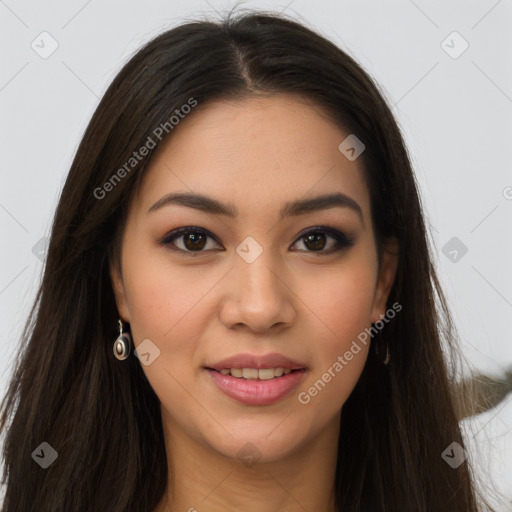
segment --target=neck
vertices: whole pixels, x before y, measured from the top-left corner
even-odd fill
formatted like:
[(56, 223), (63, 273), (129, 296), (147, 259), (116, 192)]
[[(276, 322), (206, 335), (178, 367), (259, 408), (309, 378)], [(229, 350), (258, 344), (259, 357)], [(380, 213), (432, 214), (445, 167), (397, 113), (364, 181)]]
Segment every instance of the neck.
[[(339, 428), (339, 416), (333, 423), (316, 438), (310, 439), (304, 446), (298, 447), (285, 458), (274, 460), (266, 454), (243, 460), (227, 457), (191, 439), (178, 428), (164, 428), (169, 472), (169, 480), (165, 495), (154, 512), (200, 511), (219, 512), (229, 510), (243, 510), (247, 512), (260, 512), (263, 506), (266, 512), (335, 512), (334, 501), (334, 486)], [(245, 452), (251, 455), (251, 450), (257, 451), (248, 445)]]

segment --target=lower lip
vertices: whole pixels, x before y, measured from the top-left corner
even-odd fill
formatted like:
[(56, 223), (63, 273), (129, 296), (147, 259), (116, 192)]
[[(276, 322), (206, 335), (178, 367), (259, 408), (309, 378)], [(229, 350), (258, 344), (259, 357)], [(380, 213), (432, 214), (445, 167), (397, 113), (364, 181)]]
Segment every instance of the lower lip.
[(303, 378), (306, 371), (302, 370), (294, 371), (281, 377), (268, 380), (253, 380), (233, 377), (229, 375), (224, 375), (215, 370), (205, 369), (211, 376), (213, 381), (220, 390), (230, 397), (246, 405), (268, 405), (276, 402), (282, 399), (290, 393), (296, 387)]

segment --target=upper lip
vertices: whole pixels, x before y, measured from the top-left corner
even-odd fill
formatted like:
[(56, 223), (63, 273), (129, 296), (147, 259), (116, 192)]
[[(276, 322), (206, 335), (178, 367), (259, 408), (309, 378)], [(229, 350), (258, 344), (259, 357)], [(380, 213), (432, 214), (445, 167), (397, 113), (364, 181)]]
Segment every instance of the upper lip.
[(285, 369), (306, 369), (305, 365), (299, 361), (287, 357), (278, 353), (271, 353), (262, 355), (258, 355), (246, 353), (240, 353), (214, 363), (206, 365), (205, 367), (219, 371), (223, 369), (236, 368), (253, 368), (260, 369), (281, 367)]

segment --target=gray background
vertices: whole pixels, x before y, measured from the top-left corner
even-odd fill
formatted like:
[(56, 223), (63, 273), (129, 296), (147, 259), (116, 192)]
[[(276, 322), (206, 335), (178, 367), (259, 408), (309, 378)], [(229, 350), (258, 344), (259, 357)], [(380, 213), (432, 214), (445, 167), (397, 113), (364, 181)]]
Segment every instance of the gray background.
[[(241, 6), (284, 11), (325, 35), (356, 59), (378, 81), (403, 131), (419, 181), (433, 237), (439, 272), (451, 305), (469, 365), (497, 376), (512, 364), (512, 346), (509, 333), (512, 316), (512, 204), (511, 139), (512, 133), (511, 2), (506, 0), (456, 1), (327, 1), (290, 0), (271, 2), (243, 2)], [(57, 199), (81, 136), (103, 92), (126, 60), (148, 39), (166, 29), (194, 17), (227, 12), (235, 2), (219, 1), (117, 1), (81, 0), (34, 2), (0, 1), (0, 55), (1, 163), (0, 212), (2, 259), (0, 269), (0, 351), (0, 392), (4, 394), (21, 330), (39, 283), (44, 255), (44, 237), (48, 236)], [(509, 501), (512, 495), (512, 393), (497, 408), (464, 423), (474, 460), (489, 491), (503, 492)], [(53, 44), (59, 47), (48, 57)], [(502, 503), (499, 510), (512, 510)]]

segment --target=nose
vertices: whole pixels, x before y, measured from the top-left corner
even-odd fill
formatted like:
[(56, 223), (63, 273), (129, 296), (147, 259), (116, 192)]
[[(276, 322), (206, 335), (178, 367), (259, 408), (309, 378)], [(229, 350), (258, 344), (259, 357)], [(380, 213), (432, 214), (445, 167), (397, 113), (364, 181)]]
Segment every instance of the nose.
[(293, 303), (295, 297), (292, 290), (286, 282), (286, 277), (283, 270), (279, 270), (265, 255), (265, 250), (256, 261), (249, 263), (240, 258), (235, 263), (235, 267), (229, 274), (229, 279), (224, 282), (225, 292), (220, 311), (220, 319), (225, 326), (230, 329), (247, 329), (251, 331), (260, 333), (265, 332), (272, 328), (273, 331), (291, 326), (296, 316), (296, 312)]

